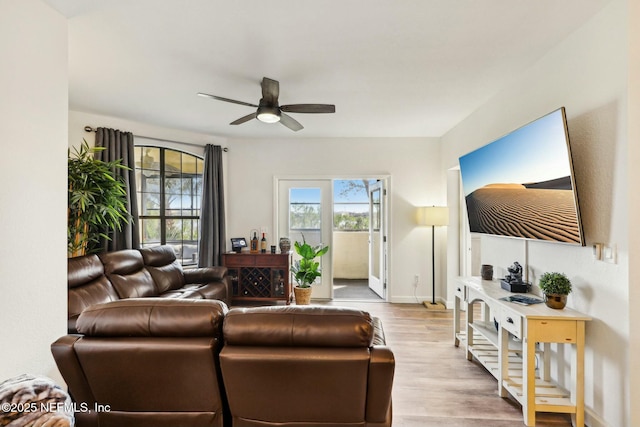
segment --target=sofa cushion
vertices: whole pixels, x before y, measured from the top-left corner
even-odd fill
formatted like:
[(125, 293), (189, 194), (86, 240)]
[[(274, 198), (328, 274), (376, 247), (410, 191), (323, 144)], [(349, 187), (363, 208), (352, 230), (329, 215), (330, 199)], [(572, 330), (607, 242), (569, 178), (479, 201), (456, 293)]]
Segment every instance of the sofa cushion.
[(160, 246), (140, 249), (139, 251), (142, 256), (144, 264), (147, 269), (150, 273), (155, 283), (160, 294), (183, 287), (185, 283), (182, 267), (176, 258), (175, 253), (169, 245)]
[(83, 311), (80, 315), (77, 322), (77, 328), (80, 333), (89, 336), (157, 337), (216, 337), (220, 335), (224, 316), (229, 309), (223, 302), (215, 300), (174, 299), (162, 298), (133, 298), (109, 303), (95, 305)]
[[(181, 289), (167, 291), (167, 292), (160, 294), (160, 297), (167, 298), (181, 298), (204, 299), (203, 295), (199, 293), (193, 288), (179, 288)], [(214, 299), (213, 297), (208, 299)]]
[(374, 334), (374, 328), (371, 317), (367, 312), (349, 308), (330, 306), (269, 306), (267, 307), (241, 308), (231, 309), (225, 318), (223, 332), (225, 343), (230, 345), (245, 346), (344, 347), (368, 347), (372, 345)]
[(228, 270), (226, 267), (218, 266), (211, 267), (203, 267), (190, 269), (186, 269), (183, 271), (185, 279), (185, 283), (189, 284), (198, 283), (205, 283), (224, 280), (224, 279), (227, 274)]
[(110, 252), (99, 254), (99, 257), (104, 265), (105, 273), (113, 285), (120, 298), (137, 298), (158, 296), (159, 292), (150, 273), (144, 266), (142, 255), (136, 250), (122, 250), (120, 251)]
[(218, 299), (224, 301), (228, 298), (226, 286), (221, 286), (217, 283), (211, 283), (192, 287), (188, 288), (195, 293), (199, 294), (202, 298), (209, 299)]
[(90, 306), (95, 304), (118, 300), (119, 297), (112, 285), (107, 279), (104, 274), (104, 268), (102, 263), (96, 255), (87, 255), (68, 259), (68, 330), (71, 333), (77, 332), (75, 324), (78, 316), (83, 310)]
[(103, 275), (104, 275), (104, 267), (97, 255), (87, 255), (68, 259), (68, 288), (73, 288), (84, 285), (93, 281)]

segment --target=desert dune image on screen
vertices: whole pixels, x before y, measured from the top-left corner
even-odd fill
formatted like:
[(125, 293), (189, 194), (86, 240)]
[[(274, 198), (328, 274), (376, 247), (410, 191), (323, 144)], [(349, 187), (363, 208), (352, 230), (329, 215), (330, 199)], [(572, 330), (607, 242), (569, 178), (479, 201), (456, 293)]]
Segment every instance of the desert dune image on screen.
[(572, 185), (570, 156), (565, 129), (563, 110), (559, 109), (459, 159), (467, 210), (471, 232), (582, 244), (576, 200)]

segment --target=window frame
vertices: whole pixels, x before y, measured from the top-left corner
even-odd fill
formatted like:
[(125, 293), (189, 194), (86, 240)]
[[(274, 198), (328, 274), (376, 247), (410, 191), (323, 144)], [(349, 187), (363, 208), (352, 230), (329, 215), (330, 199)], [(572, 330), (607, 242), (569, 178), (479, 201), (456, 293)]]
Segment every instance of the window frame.
[[(204, 162), (204, 158), (192, 153), (173, 148), (149, 144), (141, 144), (134, 147), (140, 150), (141, 157), (136, 155), (136, 173), (140, 180), (139, 189), (136, 189), (136, 194), (139, 204), (139, 218), (141, 222), (140, 233), (140, 241), (141, 247), (150, 247), (162, 245), (181, 245), (181, 253), (176, 254), (177, 261), (184, 266), (192, 266), (197, 264), (197, 253), (199, 249), (201, 205), (202, 199), (202, 187), (198, 195), (197, 182), (194, 188), (194, 182), (199, 176), (202, 185)], [(167, 150), (181, 155), (180, 160), (179, 179), (185, 179), (185, 175), (191, 176), (191, 205), (190, 210), (193, 214), (194, 210), (199, 215), (184, 215), (182, 207), (180, 209), (180, 215), (167, 215), (167, 196), (173, 194), (167, 192), (167, 171), (166, 154)], [(193, 236), (195, 227), (195, 240), (185, 240), (183, 235), (181, 240), (167, 238), (167, 220), (181, 220), (181, 228), (184, 232), (184, 221), (191, 221), (191, 235)], [(158, 150), (159, 158), (159, 169), (150, 169), (144, 168), (141, 161), (144, 156), (144, 152), (146, 148)], [(148, 220), (159, 220), (159, 241), (145, 241), (145, 227), (144, 222)], [(158, 215), (144, 214), (147, 210), (145, 206), (145, 194), (158, 194)], [(144, 170), (157, 171), (158, 175), (158, 192), (147, 191)], [(183, 156), (189, 156), (194, 158), (196, 163), (196, 173), (184, 172), (184, 165)], [(191, 259), (184, 258), (184, 251), (185, 243), (196, 244), (196, 250)], [(185, 193), (179, 192), (178, 196), (183, 197)]]

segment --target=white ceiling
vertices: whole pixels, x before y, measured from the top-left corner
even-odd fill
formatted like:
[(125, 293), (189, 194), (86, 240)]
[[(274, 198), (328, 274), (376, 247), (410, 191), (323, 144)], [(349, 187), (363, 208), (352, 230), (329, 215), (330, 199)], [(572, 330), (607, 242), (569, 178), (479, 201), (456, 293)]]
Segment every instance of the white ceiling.
[[(227, 137), (394, 137), (441, 136), (471, 113), (603, 7), (610, 0), (271, 0), (108, 0), (44, 0), (69, 18), (70, 109), (111, 116), (167, 127)], [(263, 75), (280, 81), (280, 104), (325, 103), (336, 104), (336, 114), (290, 114), (306, 127), (296, 133), (279, 124), (265, 124), (254, 120), (235, 127), (228, 123), (251, 112), (252, 108), (195, 96), (199, 91), (256, 104), (260, 98), (260, 82)]]

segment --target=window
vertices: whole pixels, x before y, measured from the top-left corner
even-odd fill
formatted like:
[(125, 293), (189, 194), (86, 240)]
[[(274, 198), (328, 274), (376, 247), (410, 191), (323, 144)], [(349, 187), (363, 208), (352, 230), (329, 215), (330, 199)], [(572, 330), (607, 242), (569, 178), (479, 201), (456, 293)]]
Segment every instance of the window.
[(319, 230), (321, 222), (321, 192), (319, 188), (292, 188), (290, 191), (290, 217), (289, 222), (290, 226), (290, 230), (302, 231), (309, 230)]
[(334, 231), (369, 231), (369, 198), (368, 193), (369, 185), (376, 182), (373, 180), (360, 179), (358, 180), (334, 180)]
[(149, 146), (135, 146), (137, 191), (138, 204), (140, 212), (140, 239), (142, 248), (166, 244), (173, 247), (177, 258), (183, 265), (192, 265), (197, 263), (197, 250), (199, 238), (199, 225), (202, 185), (203, 159), (193, 155), (172, 149)]

